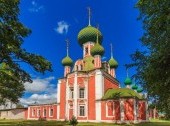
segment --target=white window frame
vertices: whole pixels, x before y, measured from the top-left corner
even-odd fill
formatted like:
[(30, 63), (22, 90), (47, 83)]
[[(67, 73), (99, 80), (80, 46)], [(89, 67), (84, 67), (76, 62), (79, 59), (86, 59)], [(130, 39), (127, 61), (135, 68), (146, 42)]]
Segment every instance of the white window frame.
[(32, 115), (34, 118), (35, 114), (35, 108), (32, 108)]
[[(47, 117), (47, 110), (45, 107), (43, 110), (43, 116), (43, 117)], [(46, 110), (46, 113), (44, 113), (45, 112)]]
[[(82, 88), (80, 87), (79, 90), (79, 98), (81, 99), (85, 99), (85, 88)], [(83, 89), (84, 90), (83, 95), (83, 97), (81, 97), (82, 93), (81, 95), (81, 90)]]
[[(49, 108), (49, 117), (53, 117), (54, 115), (54, 108), (50, 107), (52, 108)], [(53, 111), (51, 116), (51, 109)]]
[(37, 110), (37, 117), (40, 117), (41, 115), (41, 109), (39, 107)]
[[(83, 105), (79, 105), (79, 117), (85, 117), (86, 115), (86, 107), (83, 103)], [(84, 107), (84, 115), (81, 115), (80, 111), (81, 113), (81, 111), (80, 107)]]
[[(115, 107), (114, 109), (115, 105), (114, 101), (107, 101), (106, 104), (106, 117), (114, 117), (115, 115)], [(108, 102), (112, 102), (113, 104), (113, 109), (112, 114), (113, 112), (113, 116), (109, 116), (108, 113)]]
[(74, 88), (70, 87), (69, 90), (70, 94), (69, 92), (69, 99), (73, 99), (74, 97)]

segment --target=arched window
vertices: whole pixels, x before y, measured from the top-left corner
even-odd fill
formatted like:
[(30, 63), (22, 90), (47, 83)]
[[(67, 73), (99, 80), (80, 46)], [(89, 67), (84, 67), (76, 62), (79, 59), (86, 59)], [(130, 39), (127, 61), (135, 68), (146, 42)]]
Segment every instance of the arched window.
[(50, 108), (50, 116), (53, 116), (53, 108)]
[(88, 51), (88, 47), (86, 47), (85, 50), (85, 55), (88, 55), (89, 49)]

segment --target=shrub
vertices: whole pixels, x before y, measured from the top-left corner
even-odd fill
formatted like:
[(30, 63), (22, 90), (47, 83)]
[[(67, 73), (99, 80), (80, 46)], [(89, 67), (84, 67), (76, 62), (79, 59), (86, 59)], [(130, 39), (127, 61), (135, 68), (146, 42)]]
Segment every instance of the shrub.
[(44, 117), (39, 117), (39, 119), (37, 120), (42, 121), (46, 121), (46, 117), (42, 118)]
[(78, 124), (77, 118), (75, 116), (71, 116), (73, 117), (70, 119), (70, 125), (75, 126)]

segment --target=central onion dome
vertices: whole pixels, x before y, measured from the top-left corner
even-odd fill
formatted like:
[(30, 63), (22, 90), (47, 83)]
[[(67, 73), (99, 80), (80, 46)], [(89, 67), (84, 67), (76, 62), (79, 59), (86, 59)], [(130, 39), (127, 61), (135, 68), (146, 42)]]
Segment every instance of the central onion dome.
[(108, 62), (110, 66), (110, 68), (117, 68), (118, 67), (118, 63), (112, 56), (111, 58)]
[(98, 55), (103, 56), (104, 52), (104, 48), (98, 43), (97, 43), (92, 47), (91, 52), (92, 57), (93, 56)]
[(99, 40), (99, 44), (101, 44), (103, 39), (102, 33), (96, 28), (91, 26), (88, 26), (84, 28), (78, 33), (78, 39), (79, 43), (81, 46), (85, 43), (89, 41), (94, 42), (96, 42), (97, 37), (96, 34), (98, 33)]
[(131, 85), (132, 83), (131, 79), (128, 77), (127, 77), (124, 82), (125, 85)]
[(62, 63), (63, 66), (72, 66), (73, 62), (73, 61), (69, 56), (65, 56), (67, 57), (63, 58)]

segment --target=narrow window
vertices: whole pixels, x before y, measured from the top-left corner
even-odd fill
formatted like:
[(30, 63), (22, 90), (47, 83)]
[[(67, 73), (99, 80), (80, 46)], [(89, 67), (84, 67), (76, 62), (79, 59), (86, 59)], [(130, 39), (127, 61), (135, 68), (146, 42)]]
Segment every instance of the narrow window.
[(46, 117), (46, 109), (44, 109), (44, 117)]
[(50, 112), (50, 116), (53, 116), (53, 109), (51, 107)]
[(32, 116), (35, 116), (35, 109), (32, 109)]
[(87, 55), (89, 51), (88, 52), (88, 47), (86, 47), (85, 50), (85, 55)]
[(70, 88), (70, 93), (69, 98), (72, 99), (74, 98), (74, 89), (72, 88)]
[(37, 109), (37, 116), (40, 117), (40, 111), (41, 113), (40, 109)]
[(80, 88), (79, 93), (79, 98), (84, 98), (84, 90), (85, 92), (84, 88)]
[(80, 64), (80, 70), (84, 69), (83, 68), (82, 64), (81, 66)]
[(79, 109), (80, 111), (79, 112), (79, 116), (85, 116), (85, 106), (83, 105), (81, 105)]

